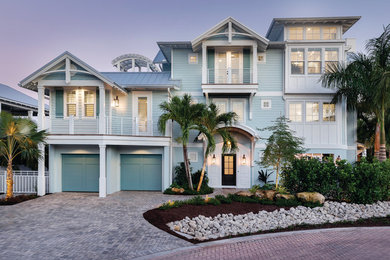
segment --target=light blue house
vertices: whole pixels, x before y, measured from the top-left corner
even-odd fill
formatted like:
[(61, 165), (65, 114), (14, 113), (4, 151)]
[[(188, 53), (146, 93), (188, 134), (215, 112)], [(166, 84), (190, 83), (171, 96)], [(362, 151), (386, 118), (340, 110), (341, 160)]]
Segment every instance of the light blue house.
[[(102, 197), (120, 190), (162, 190), (171, 185), (173, 168), (183, 160), (181, 145), (175, 141), (180, 131), (177, 125), (169, 124), (167, 133), (160, 133), (156, 127), (160, 113), (159, 104), (174, 95), (191, 94), (196, 102), (214, 102), (222, 112), (233, 111), (239, 115), (238, 123), (230, 128), (238, 143), (239, 149), (236, 154), (222, 154), (220, 140), (214, 153), (207, 160), (207, 170), (212, 187), (223, 187), (248, 188), (257, 182), (258, 161), (265, 146), (259, 137), (266, 137), (270, 134), (256, 130), (270, 125), (274, 119), (285, 114), (291, 121), (290, 125), (299, 135), (305, 138), (306, 156), (321, 158), (331, 156), (354, 161), (356, 156), (356, 114), (347, 112), (345, 100), (338, 105), (330, 104), (334, 90), (323, 88), (319, 81), (321, 74), (332, 64), (346, 60), (347, 53), (354, 50), (354, 40), (343, 38), (343, 34), (361, 17), (293, 18), (274, 19), (265, 37), (258, 34), (234, 19), (229, 17), (192, 41), (178, 42), (158, 42), (159, 52), (153, 61), (139, 55), (130, 54), (117, 57), (112, 63), (119, 72), (100, 72), (68, 52), (63, 53), (21, 81), (19, 85), (39, 92), (39, 128), (48, 129), (50, 192), (73, 191), (96, 191)], [(194, 170), (201, 169), (204, 147), (203, 141), (196, 138), (198, 133), (194, 132), (189, 145), (189, 156)], [(45, 121), (43, 93), (50, 95), (50, 117)], [(44, 178), (39, 178), (38, 193), (44, 195)], [(40, 170), (43, 176), (42, 159)]]

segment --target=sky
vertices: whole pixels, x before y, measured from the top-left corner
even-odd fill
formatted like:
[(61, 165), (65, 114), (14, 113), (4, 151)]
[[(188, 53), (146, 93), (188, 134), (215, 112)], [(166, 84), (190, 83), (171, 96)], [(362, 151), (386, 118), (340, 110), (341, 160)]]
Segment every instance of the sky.
[(192, 40), (225, 18), (231, 16), (258, 33), (264, 37), (273, 18), (288, 17), (363, 16), (343, 37), (347, 38), (356, 38), (357, 50), (364, 51), (364, 44), (368, 39), (378, 36), (383, 30), (383, 26), (390, 23), (390, 0), (380, 0), (336, 0), (319, 1), (315, 0), (274, 0), (270, 1), (236, 0), (139, 0), (135, 1), (115, 0), (68, 0), (64, 1), (50, 0), (0, 0), (0, 82), (18, 89), (17, 84), (24, 78), (66, 50), (72, 53), (99, 71), (115, 71), (110, 62), (117, 56), (128, 53), (138, 53), (153, 59), (158, 50), (157, 41), (171, 41)]

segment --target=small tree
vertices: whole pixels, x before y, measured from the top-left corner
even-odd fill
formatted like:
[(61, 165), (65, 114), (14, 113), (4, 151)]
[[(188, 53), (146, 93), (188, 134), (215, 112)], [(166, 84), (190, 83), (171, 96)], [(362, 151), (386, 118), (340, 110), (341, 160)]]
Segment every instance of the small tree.
[(21, 118), (17, 118), (6, 112), (2, 112), (0, 115), (0, 155), (4, 157), (7, 163), (7, 176), (6, 180), (7, 186), (6, 199), (13, 197), (13, 171), (12, 167), (14, 158), (20, 157), (25, 160), (35, 160), (42, 156), (37, 144), (44, 143), (46, 135), (45, 130), (37, 131), (37, 127), (35, 123), (29, 119)]
[(294, 159), (296, 154), (303, 153), (304, 149), (302, 146), (304, 142), (302, 138), (296, 137), (294, 135), (295, 132), (291, 130), (287, 124), (287, 119), (283, 116), (277, 118), (274, 125), (272, 126), (261, 129), (258, 130), (263, 131), (270, 131), (273, 133), (267, 138), (263, 138), (266, 142), (266, 147), (263, 151), (263, 156), (260, 162), (263, 166), (268, 167), (273, 167), (276, 172), (276, 188), (278, 187), (278, 183), (279, 175), (281, 167), (285, 166)]

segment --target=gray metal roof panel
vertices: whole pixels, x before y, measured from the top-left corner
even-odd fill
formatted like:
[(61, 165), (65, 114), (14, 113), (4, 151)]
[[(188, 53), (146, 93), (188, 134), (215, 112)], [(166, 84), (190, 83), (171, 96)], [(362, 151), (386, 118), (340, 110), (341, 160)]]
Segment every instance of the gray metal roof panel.
[(166, 58), (160, 49), (159, 51), (155, 57), (153, 61), (153, 63), (159, 64), (163, 63), (167, 63), (167, 59)]
[(130, 86), (175, 86), (180, 87), (180, 81), (176, 80), (170, 80), (170, 72), (101, 72), (101, 74), (123, 87)]
[[(38, 101), (34, 98), (19, 91), (9, 86), (0, 83), (0, 99), (3, 100), (18, 104), (19, 105), (24, 106), (27, 108), (33, 108), (37, 109), (38, 107)], [(45, 109), (49, 111), (49, 106), (45, 104)]]

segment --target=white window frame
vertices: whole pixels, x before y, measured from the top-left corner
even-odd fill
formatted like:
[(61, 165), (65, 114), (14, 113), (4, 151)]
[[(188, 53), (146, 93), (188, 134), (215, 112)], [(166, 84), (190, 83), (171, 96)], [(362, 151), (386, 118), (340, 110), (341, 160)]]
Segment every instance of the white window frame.
[[(305, 26), (302, 26), (298, 25), (296, 26), (288, 26), (287, 29), (287, 39), (290, 41), (300, 41), (305, 40)], [(302, 39), (290, 39), (290, 29), (292, 29), (293, 28), (302, 28), (303, 32), (302, 30)]]
[[(66, 88), (68, 89), (64, 89), (63, 106), (64, 114), (64, 118), (68, 118), (71, 116), (68, 116), (68, 109), (67, 107), (68, 103), (67, 101), (69, 92), (74, 91), (75, 91), (75, 95), (76, 103), (75, 101), (76, 109), (76, 115), (72, 117), (77, 118), (79, 115), (79, 97), (78, 90), (74, 88)], [(72, 102), (71, 104), (73, 104)]]
[[(82, 105), (81, 103), (82, 109), (82, 118), (85, 119), (96, 119), (96, 101), (96, 90), (90, 89), (82, 89), (81, 92), (82, 93), (81, 95)], [(89, 91), (93, 92), (94, 108), (94, 115), (90, 117), (85, 115), (85, 91)]]
[[(152, 91), (132, 91), (132, 113), (133, 119), (137, 118), (138, 116), (138, 98), (141, 97), (146, 97), (147, 99), (147, 122), (153, 124), (152, 120), (153, 117), (152, 112), (153, 114), (152, 107), (152, 101), (153, 103), (152, 96)], [(146, 132), (141, 132), (139, 133), (143, 133), (152, 134), (153, 132), (153, 125), (150, 127), (148, 126)], [(150, 133), (149, 129), (150, 131), (151, 129), (152, 133)]]
[[(257, 63), (260, 64), (265, 64), (266, 62), (266, 52), (260, 52), (259, 54), (258, 52)], [(262, 61), (259, 61), (259, 57), (261, 57), (262, 55), (263, 59)]]
[[(318, 99), (315, 99), (311, 100), (292, 100), (287, 102), (287, 108), (286, 106), (287, 114), (287, 118), (290, 119), (290, 110), (289, 105), (292, 104), (301, 104), (302, 108), (302, 122), (290, 121), (290, 123), (295, 124), (309, 124), (307, 125), (314, 124), (338, 124), (340, 119), (338, 118), (340, 117), (337, 104), (335, 104), (335, 121), (323, 121), (323, 103), (331, 103), (331, 100)], [(306, 103), (310, 103), (312, 102), (318, 102), (319, 104), (319, 120), (317, 121), (312, 121), (310, 122), (306, 121)]]
[[(198, 53), (189, 53), (188, 56), (188, 64), (198, 64), (199, 62), (199, 57)], [(196, 62), (192, 62), (191, 59), (191, 57), (196, 57)]]
[[(261, 109), (265, 110), (269, 110), (272, 109), (272, 100), (268, 99), (262, 99), (261, 102)], [(270, 106), (266, 107), (264, 105), (267, 101), (269, 105)]]
[[(192, 151), (190, 152), (188, 152), (188, 157), (191, 163), (192, 162), (198, 162), (198, 152)], [(194, 157), (193, 161), (192, 159), (191, 161), (191, 157)]]
[[(212, 102), (216, 104), (216, 102), (223, 103), (224, 103), (226, 108), (226, 112), (229, 112), (230, 110), (229, 103), (229, 99), (225, 98), (214, 98), (213, 97)], [(219, 113), (225, 113), (223, 112), (219, 111), (221, 112)]]
[[(299, 101), (292, 101), (287, 103), (287, 107), (288, 113), (287, 112), (288, 121), (289, 119), (290, 123), (293, 123), (300, 124), (305, 122), (305, 102)], [(301, 106), (301, 121), (294, 121), (290, 120), (290, 104), (300, 104)]]
[(233, 108), (233, 103), (235, 102), (239, 103), (237, 102), (243, 103), (243, 116), (242, 120), (237, 120), (238, 124), (239, 123), (245, 124), (246, 123), (247, 111), (246, 103), (246, 99), (238, 98), (231, 98), (229, 104), (230, 102), (230, 110), (228, 111), (234, 112), (236, 112), (232, 110)]

